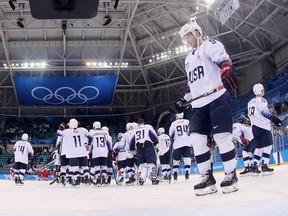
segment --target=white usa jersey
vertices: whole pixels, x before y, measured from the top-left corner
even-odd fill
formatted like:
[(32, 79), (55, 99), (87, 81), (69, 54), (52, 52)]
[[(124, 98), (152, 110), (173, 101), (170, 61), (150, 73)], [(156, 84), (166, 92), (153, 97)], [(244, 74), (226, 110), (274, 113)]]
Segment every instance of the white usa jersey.
[(108, 157), (108, 153), (112, 148), (111, 149), (111, 144), (108, 137), (109, 135), (107, 131), (101, 130), (96, 130), (92, 132), (93, 140), (91, 144), (91, 148), (90, 151), (92, 154), (92, 158), (104, 157)]
[(251, 124), (263, 129), (271, 131), (271, 123), (269, 119), (263, 116), (263, 113), (270, 113), (266, 99), (265, 99), (261, 97), (256, 97), (258, 98), (254, 98), (248, 102), (248, 115), (251, 121)]
[[(82, 127), (78, 127), (80, 128), (73, 129), (69, 128), (62, 131), (58, 130), (57, 134), (63, 137), (62, 143), (62, 152), (63, 150), (64, 148), (64, 152), (67, 158), (87, 157), (87, 151), (85, 145), (86, 141), (87, 143), (86, 137), (90, 137), (92, 140), (92, 136), (88, 133), (88, 130)], [(60, 154), (63, 155), (63, 152)]]
[(135, 143), (144, 143), (146, 141), (151, 141), (149, 142), (153, 143), (157, 140), (158, 142), (158, 137), (154, 129), (151, 125), (147, 124), (143, 125), (141, 125), (133, 130), (133, 135)]
[(173, 149), (177, 149), (181, 147), (187, 146), (191, 147), (192, 145), (190, 142), (190, 140), (188, 134), (187, 134), (189, 122), (187, 119), (180, 119), (173, 121), (169, 129), (169, 134), (170, 138), (173, 142)]
[(233, 137), (237, 139), (237, 141), (243, 144), (240, 137), (243, 135), (247, 140), (251, 141), (254, 137), (253, 138), (252, 128), (251, 126), (239, 123), (234, 123), (233, 126)]
[(160, 154), (158, 155), (164, 155), (169, 149), (171, 144), (170, 137), (166, 134), (162, 134), (158, 137), (159, 139), (159, 150)]
[(20, 162), (26, 164), (28, 164), (28, 156), (31, 155), (31, 157), (34, 153), (33, 149), (30, 143), (26, 141), (17, 141), (14, 146), (13, 149), (14, 150), (15, 162)]
[(130, 159), (133, 158), (134, 158), (134, 152), (131, 152), (129, 148), (130, 142), (133, 136), (133, 130), (130, 130), (126, 131), (123, 135), (121, 140), (119, 144), (119, 146), (123, 147), (125, 150), (126, 158)]
[[(117, 161), (121, 161), (126, 160), (126, 153), (124, 148), (122, 144), (121, 145), (121, 141), (118, 142), (117, 141), (113, 147), (113, 151), (114, 150), (118, 152)], [(123, 137), (122, 138), (123, 140)]]
[[(189, 53), (185, 60), (185, 69), (187, 74), (189, 89), (190, 87), (190, 94), (191, 98), (184, 98), (187, 100), (195, 98), (200, 96), (222, 85), (223, 85), (221, 78), (219, 64), (226, 60), (229, 60), (229, 56), (226, 52), (224, 47), (222, 43), (213, 39), (209, 39), (205, 40), (197, 50)], [(223, 89), (216, 92), (208, 96), (196, 100), (191, 103), (193, 108), (197, 108), (205, 106), (219, 97), (226, 91), (224, 87)]]

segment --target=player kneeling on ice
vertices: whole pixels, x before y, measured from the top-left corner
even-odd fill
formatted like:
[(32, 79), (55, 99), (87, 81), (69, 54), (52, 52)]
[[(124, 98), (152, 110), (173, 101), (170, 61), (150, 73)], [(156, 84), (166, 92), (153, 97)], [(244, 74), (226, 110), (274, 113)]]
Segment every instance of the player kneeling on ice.
[(236, 173), (235, 168), (236, 168), (235, 149), (232, 139), (232, 111), (230, 101), (230, 95), (229, 91), (232, 92), (237, 88), (237, 78), (230, 59), (224, 48), (223, 44), (213, 39), (208, 39), (204, 41), (202, 37), (202, 31), (199, 25), (195, 22), (189, 22), (182, 27), (179, 33), (183, 42), (187, 44), (194, 50), (188, 54), (185, 60), (185, 69), (187, 73), (188, 84), (190, 89), (190, 93), (186, 95), (174, 104), (175, 109), (178, 113), (183, 112), (183, 109), (187, 103), (191, 103), (192, 109), (192, 115), (190, 120), (189, 131), (190, 138), (192, 143), (199, 172), (203, 180), (198, 184), (193, 187), (197, 195), (204, 195), (218, 192), (215, 186), (216, 182), (211, 171), (210, 151), (206, 144), (208, 136), (211, 134), (219, 148), (221, 159), (223, 163), (225, 173), (225, 177), (220, 185), (223, 193), (230, 193), (238, 190)]
[(26, 170), (27, 170), (28, 158), (33, 156), (34, 152), (32, 147), (30, 143), (28, 141), (29, 137), (28, 134), (24, 133), (22, 136), (22, 140), (16, 142), (13, 148), (14, 152), (15, 159), (14, 170), (14, 178), (16, 185), (22, 185), (24, 184), (22, 180), (24, 179)]
[(158, 142), (158, 137), (155, 131), (151, 125), (145, 124), (144, 125), (144, 121), (141, 117), (138, 121), (138, 127), (134, 129), (132, 138), (130, 142), (130, 150), (137, 150), (136, 156), (137, 158), (137, 163), (139, 167), (139, 171), (141, 172), (139, 182), (140, 185), (144, 185), (145, 182), (147, 177), (147, 173), (150, 173), (152, 184), (155, 185), (159, 184), (159, 180), (157, 178), (157, 169), (156, 162), (157, 158), (155, 148), (154, 149), (155, 146)]

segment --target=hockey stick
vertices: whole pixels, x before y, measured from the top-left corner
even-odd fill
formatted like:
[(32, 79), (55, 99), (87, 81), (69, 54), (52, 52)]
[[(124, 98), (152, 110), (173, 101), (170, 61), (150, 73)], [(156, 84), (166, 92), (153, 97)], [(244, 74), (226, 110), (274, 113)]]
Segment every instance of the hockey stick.
[(160, 125), (162, 118), (163, 120), (163, 117), (171, 113), (171, 111), (169, 110), (165, 110), (167, 111), (162, 112), (159, 117), (157, 121), (157, 131), (159, 128), (159, 123)]
[(112, 169), (112, 170), (114, 177), (116, 185), (119, 185), (119, 182), (117, 180), (117, 171), (115, 174), (115, 170), (113, 166)]
[(220, 90), (224, 89), (224, 86), (222, 85), (218, 87), (203, 94), (197, 97), (191, 99), (182, 105), (183, 106), (191, 105), (192, 102), (204, 97), (206, 97)]

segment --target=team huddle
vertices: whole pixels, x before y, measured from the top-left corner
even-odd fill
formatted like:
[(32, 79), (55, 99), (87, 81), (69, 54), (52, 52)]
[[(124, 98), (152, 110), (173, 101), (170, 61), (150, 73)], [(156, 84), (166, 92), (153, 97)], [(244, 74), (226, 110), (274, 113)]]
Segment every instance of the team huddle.
[[(182, 27), (179, 33), (183, 42), (190, 46), (194, 50), (187, 55), (185, 62), (185, 67), (190, 93), (186, 94), (174, 104), (173, 109), (176, 113), (176, 119), (171, 125), (167, 135), (164, 128), (159, 128), (157, 133), (151, 125), (145, 123), (143, 119), (139, 119), (137, 123), (127, 123), (125, 134), (118, 133), (118, 141), (113, 145), (112, 140), (107, 127), (101, 128), (101, 122), (93, 122), (93, 128), (90, 132), (86, 128), (78, 127), (77, 119), (71, 119), (68, 124), (61, 124), (57, 132), (58, 137), (57, 146), (59, 157), (59, 180), (64, 186), (67, 182), (74, 186), (81, 184), (106, 185), (110, 184), (113, 171), (112, 162), (115, 158), (117, 165), (116, 183), (120, 185), (124, 182), (124, 178), (127, 173), (128, 178), (127, 185), (134, 184), (144, 185), (147, 179), (150, 179), (153, 185), (159, 184), (159, 167), (161, 166), (161, 179), (170, 181), (172, 172), (173, 180), (177, 182), (180, 160), (184, 162), (185, 180), (189, 179), (192, 151), (193, 151), (201, 179), (200, 183), (195, 185), (194, 189), (197, 196), (212, 194), (218, 192), (211, 164), (211, 155), (207, 140), (212, 136), (218, 147), (225, 174), (220, 186), (224, 194), (238, 191), (236, 168), (235, 146), (233, 140), (237, 140), (244, 145), (243, 154), (245, 169), (239, 176), (244, 176), (252, 173), (256, 175), (274, 173), (268, 166), (272, 145), (271, 122), (280, 128), (283, 124), (280, 119), (271, 113), (267, 106), (267, 102), (264, 98), (264, 86), (256, 83), (253, 88), (255, 96), (248, 104), (248, 114), (242, 122), (233, 125), (232, 116), (232, 110), (230, 102), (230, 93), (234, 92), (238, 84), (236, 73), (222, 43), (213, 39), (203, 40), (202, 30), (196, 22), (189, 22)], [(21, 161), (20, 166), (15, 164), (15, 182), (23, 180), (23, 167), (27, 161)], [(23, 147), (16, 147), (14, 155), (23, 153), (33, 154), (33, 150)], [(188, 105), (192, 105), (192, 114), (189, 120), (183, 119), (183, 113)], [(23, 134), (21, 143), (24, 147), (27, 142)], [(173, 167), (170, 167), (170, 160), (172, 154)], [(261, 172), (258, 168), (262, 159), (262, 167)]]

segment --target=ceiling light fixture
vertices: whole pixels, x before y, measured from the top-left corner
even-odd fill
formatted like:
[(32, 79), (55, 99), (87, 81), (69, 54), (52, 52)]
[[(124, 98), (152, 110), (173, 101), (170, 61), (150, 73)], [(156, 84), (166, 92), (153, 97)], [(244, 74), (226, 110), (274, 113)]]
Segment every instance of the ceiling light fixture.
[(109, 15), (106, 15), (104, 18), (104, 22), (103, 26), (109, 25), (111, 23), (112, 19), (113, 18)]
[(24, 28), (24, 24), (23, 23), (24, 19), (20, 17), (20, 18), (17, 19), (17, 25), (22, 28)]
[(16, 2), (16, 0), (9, 0), (9, 4), (12, 10), (14, 11), (16, 7), (15, 8), (14, 2)]

